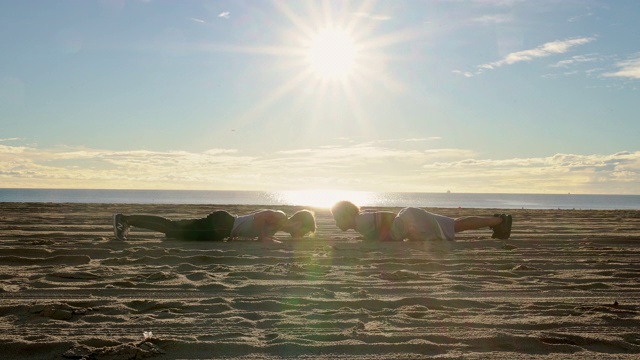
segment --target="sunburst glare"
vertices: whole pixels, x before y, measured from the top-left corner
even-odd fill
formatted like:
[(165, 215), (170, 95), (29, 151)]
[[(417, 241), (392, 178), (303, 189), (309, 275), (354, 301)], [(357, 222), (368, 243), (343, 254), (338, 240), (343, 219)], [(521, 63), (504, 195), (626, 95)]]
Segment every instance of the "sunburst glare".
[(340, 80), (348, 77), (356, 64), (357, 56), (357, 46), (349, 33), (343, 29), (327, 28), (320, 31), (310, 42), (308, 52), (309, 61), (313, 71), (323, 79), (336, 79)]
[[(393, 61), (402, 61), (403, 55), (397, 53), (396, 45), (412, 42), (422, 31), (416, 28), (380, 33), (379, 28), (383, 27), (387, 17), (376, 18), (362, 15), (374, 11), (375, 1), (351, 2), (314, 1), (290, 3), (276, 0), (275, 5), (279, 13), (290, 21), (281, 23), (279, 30), (281, 43), (249, 47), (235, 46), (224, 47), (216, 46), (217, 50), (271, 56), (277, 61), (272, 62), (274, 71), (284, 76), (280, 85), (235, 120), (239, 126), (259, 120), (286, 100), (291, 105), (307, 96), (313, 95), (315, 106), (313, 110), (329, 109), (332, 101), (348, 101), (353, 121), (365, 125), (367, 117), (363, 97), (377, 92), (401, 92), (405, 89), (403, 83), (389, 71), (388, 64)], [(310, 120), (320, 111), (308, 111)]]
[(305, 206), (328, 208), (337, 202), (343, 200), (348, 200), (360, 205), (366, 206), (372, 203), (375, 199), (375, 193), (359, 191), (344, 191), (322, 190), (307, 190), (305, 191), (288, 191), (276, 192), (274, 195), (277, 201), (287, 204)]

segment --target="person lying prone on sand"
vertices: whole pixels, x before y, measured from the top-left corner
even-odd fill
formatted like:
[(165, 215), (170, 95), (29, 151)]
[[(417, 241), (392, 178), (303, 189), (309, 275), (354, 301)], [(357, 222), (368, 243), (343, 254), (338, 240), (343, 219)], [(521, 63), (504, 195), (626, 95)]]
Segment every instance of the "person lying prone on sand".
[(362, 235), (366, 240), (399, 241), (406, 239), (413, 240), (437, 240), (435, 239), (454, 241), (456, 233), (488, 227), (493, 230), (492, 238), (503, 239), (509, 239), (512, 225), (512, 215), (498, 214), (491, 216), (473, 216), (457, 218), (453, 218), (431, 213), (423, 209), (412, 207), (403, 208), (398, 214), (386, 211), (361, 211), (359, 207), (348, 201), (341, 201), (333, 205), (331, 211), (337, 226), (343, 231), (353, 229)]
[(236, 217), (233, 227), (230, 234), (230, 239), (243, 238), (257, 238), (260, 240), (275, 240), (274, 236), (276, 232), (281, 231), (289, 233), (295, 239), (301, 238), (307, 234), (315, 232), (316, 228), (315, 216), (310, 210), (301, 210), (288, 217), (283, 211), (266, 209), (256, 211), (246, 215)]
[(114, 233), (117, 239), (126, 240), (131, 226), (161, 232), (168, 237), (186, 240), (221, 241), (226, 238), (234, 239), (243, 238), (265, 240), (274, 240), (275, 233), (279, 231), (287, 232), (295, 239), (300, 238), (309, 233), (315, 232), (316, 228), (315, 216), (310, 210), (300, 210), (288, 218), (283, 211), (266, 209), (257, 211), (246, 215), (236, 216), (222, 210), (212, 212), (208, 217), (197, 219), (173, 220), (154, 215), (135, 215), (113, 214)]

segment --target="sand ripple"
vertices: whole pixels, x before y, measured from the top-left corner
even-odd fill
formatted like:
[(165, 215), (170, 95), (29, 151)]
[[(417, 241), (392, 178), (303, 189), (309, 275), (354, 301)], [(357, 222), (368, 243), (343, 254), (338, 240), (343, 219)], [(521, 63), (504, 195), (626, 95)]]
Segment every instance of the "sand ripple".
[[(409, 358), (500, 359), (529, 358), (556, 359), (601, 358), (634, 359), (640, 356), (640, 211), (515, 210), (513, 238), (507, 241), (490, 240), (488, 230), (465, 233), (454, 243), (368, 243), (335, 228), (327, 210), (317, 209), (319, 229), (314, 238), (294, 242), (282, 237), (282, 244), (242, 241), (224, 243), (184, 242), (164, 239), (160, 234), (134, 230), (127, 242), (113, 239), (110, 215), (115, 212), (160, 214), (174, 218), (201, 217), (216, 207), (178, 205), (4, 204), (0, 206), (0, 348), (5, 359), (274, 358)], [(455, 216), (495, 212), (490, 210), (436, 209), (439, 213)], [(237, 213), (250, 212), (251, 206), (222, 207)], [(289, 214), (297, 209), (282, 207)]]

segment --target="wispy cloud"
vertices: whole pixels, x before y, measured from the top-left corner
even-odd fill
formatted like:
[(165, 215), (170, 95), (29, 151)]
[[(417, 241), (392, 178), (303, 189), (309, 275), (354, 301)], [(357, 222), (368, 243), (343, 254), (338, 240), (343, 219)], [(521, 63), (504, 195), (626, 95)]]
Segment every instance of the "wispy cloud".
[[(28, 147), (20, 146), (13, 146), (1, 145), (0, 143), (0, 159), (13, 157), (16, 154), (20, 154), (25, 152), (27, 148)], [(2, 165), (0, 165), (0, 170), (2, 167)], [(1, 155), (5, 155), (4, 157)], [(8, 164), (3, 164), (6, 165)]]
[(356, 12), (355, 15), (357, 17), (363, 18), (376, 21), (386, 21), (391, 19), (391, 17), (386, 15), (367, 13), (369, 12)]
[(192, 18), (194, 17), (190, 18), (190, 20), (191, 20), (198, 23), (206, 23), (205, 20), (197, 18)]
[(566, 53), (572, 48), (581, 45), (583, 45), (595, 40), (595, 37), (584, 37), (571, 39), (549, 42), (535, 48), (511, 53), (502, 59), (498, 61), (480, 65), (477, 68), (488, 70), (521, 62), (530, 61), (537, 58), (547, 57), (552, 55)]
[(502, 24), (514, 22), (514, 16), (509, 14), (492, 14), (488, 15), (484, 15), (476, 18), (472, 21), (479, 23), (484, 24)]
[[(395, 144), (404, 143), (409, 143), (424, 142), (440, 140), (443, 138), (435, 135), (430, 137), (414, 138), (394, 138), (374, 140), (361, 144), (361, 146), (365, 144), (368, 145), (372, 145), (376, 146), (381, 144), (392, 143), (397, 143)], [(344, 140), (349, 141), (353, 143), (357, 140), (353, 139), (341, 139)]]
[(634, 194), (638, 192), (632, 188), (637, 186), (640, 179), (640, 152), (621, 152), (609, 155), (598, 155), (556, 154), (548, 157), (530, 158), (519, 158), (499, 160), (483, 159), (467, 159), (456, 162), (430, 164), (425, 167), (435, 173), (438, 180), (445, 180), (449, 179), (455, 183), (465, 183), (469, 186), (476, 182), (481, 189), (486, 189), (488, 184), (493, 188), (500, 187), (517, 192), (532, 192), (527, 187), (531, 188), (531, 184), (535, 184), (535, 190), (545, 192), (620, 193)]
[(562, 68), (582, 63), (586, 63), (600, 61), (601, 57), (596, 54), (587, 54), (585, 55), (577, 55), (572, 57), (568, 59), (558, 61), (554, 64), (550, 65), (550, 67), (557, 67), (555, 68), (564, 67)]
[(453, 70), (452, 73), (466, 77), (473, 77), (475, 74), (473, 72), (457, 70)]
[(423, 138), (413, 138), (405, 139), (402, 141), (409, 142), (419, 142), (428, 141), (441, 140), (442, 138), (443, 137), (431, 136), (433, 137)]
[(229, 19), (230, 17), (230, 12), (226, 11), (224, 12), (222, 12), (217, 16), (222, 18)]
[[(558, 54), (562, 54), (568, 52), (574, 47), (586, 44), (595, 40), (595, 37), (583, 37), (564, 40), (560, 40), (546, 43), (535, 48), (511, 53), (507, 55), (503, 58), (497, 61), (483, 64), (476, 66), (476, 71), (454, 70), (451, 72), (459, 76), (472, 77), (479, 75), (488, 70), (493, 70), (497, 68), (522, 62), (525, 62)], [(559, 61), (550, 67), (565, 67), (580, 62), (594, 61), (598, 60), (594, 53), (589, 55), (581, 55), (575, 56), (570, 59), (566, 59)]]
[(29, 145), (23, 146), (0, 144), (0, 183), (7, 187), (147, 188), (202, 189), (292, 190), (319, 187), (328, 187), (345, 190), (393, 191), (427, 191), (494, 192), (553, 192), (636, 193), (640, 182), (640, 152), (623, 152), (607, 155), (589, 155), (561, 154), (535, 158), (487, 159), (468, 149), (444, 148), (425, 148), (427, 141), (404, 141), (356, 143), (345, 142), (337, 145), (250, 154), (233, 149), (212, 149), (200, 152), (176, 151), (117, 151), (83, 148), (66, 148), (44, 149)]
[(592, 12), (588, 12), (583, 14), (575, 16), (574, 16), (568, 19), (568, 22), (574, 22), (582, 20), (586, 18), (592, 17), (594, 15)]
[(617, 70), (613, 72), (609, 72), (602, 75), (608, 77), (619, 77), (633, 79), (640, 79), (640, 53), (634, 55), (632, 58), (616, 63)]

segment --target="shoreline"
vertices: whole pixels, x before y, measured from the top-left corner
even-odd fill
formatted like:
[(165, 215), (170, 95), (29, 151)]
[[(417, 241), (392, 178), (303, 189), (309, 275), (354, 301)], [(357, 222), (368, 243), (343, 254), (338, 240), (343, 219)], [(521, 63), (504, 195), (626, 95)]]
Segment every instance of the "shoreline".
[(165, 204), (244, 205), (251, 206), (259, 204), (266, 206), (276, 206), (298, 204), (307, 204), (307, 206), (330, 206), (337, 201), (346, 199), (363, 206), (402, 207), (406, 206), (440, 208), (457, 208), (544, 209), (621, 209), (640, 210), (640, 195), (600, 194), (560, 194), (460, 193), (432, 193), (341, 191), (227, 191), (205, 190), (126, 190), (104, 189), (0, 189), (0, 202), (94, 203), (145, 204)]

